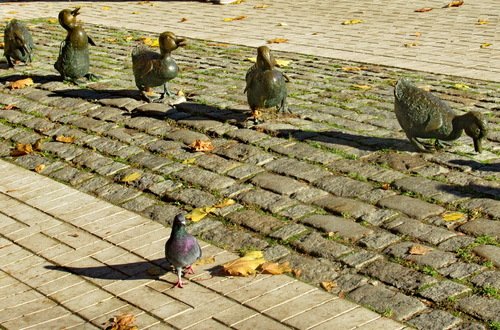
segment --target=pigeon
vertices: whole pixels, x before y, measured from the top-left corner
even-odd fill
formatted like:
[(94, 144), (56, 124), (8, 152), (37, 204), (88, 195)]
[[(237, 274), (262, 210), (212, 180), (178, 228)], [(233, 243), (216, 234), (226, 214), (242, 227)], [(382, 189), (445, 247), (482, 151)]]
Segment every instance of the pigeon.
[(73, 10), (69, 9), (65, 9), (60, 12), (58, 17), (60, 25), (67, 31), (67, 35), (64, 41), (62, 41), (58, 57), (54, 67), (60, 74), (64, 80), (70, 80), (75, 82), (80, 78), (84, 77), (90, 80), (95, 80), (97, 77), (89, 72), (89, 45), (96, 46), (95, 42), (89, 37), (81, 26), (77, 22), (76, 18), (79, 13), (80, 7)]
[[(186, 40), (178, 37), (173, 32), (162, 32), (159, 37), (160, 54), (151, 50), (143, 45), (136, 46), (132, 52), (133, 72), (137, 88), (141, 91), (141, 95), (144, 100), (148, 102), (161, 102), (165, 96), (172, 96), (173, 94), (168, 88), (167, 82), (171, 80), (177, 76), (179, 69), (175, 61), (171, 56), (171, 52), (179, 47), (186, 46)], [(155, 87), (163, 85), (164, 93), (161, 94), (160, 98), (156, 99), (151, 98), (148, 94), (153, 86)]]
[(475, 152), (482, 152), (481, 140), (487, 136), (487, 122), (481, 113), (475, 111), (471, 111), (461, 115), (457, 115), (449, 106), (436, 96), (411, 84), (409, 80), (405, 78), (400, 78), (397, 83), (394, 90), (395, 100), (395, 114), (400, 125), (403, 129), (411, 143), (415, 145), (420, 151), (429, 152), (433, 150), (432, 146), (421, 141), (417, 138), (431, 138), (436, 139), (434, 147), (438, 149), (444, 147), (440, 140), (447, 141), (452, 141), (458, 139), (464, 130), (466, 134), (473, 139)]
[(15, 61), (20, 61), (25, 63), (29, 63), (32, 61), (32, 57), (34, 46), (32, 36), (25, 24), (13, 18), (7, 25), (4, 31), (4, 55), (6, 58), (10, 68), (14, 67)]
[(174, 287), (182, 288), (183, 285), (181, 277), (183, 268), (189, 273), (193, 274), (192, 264), (202, 256), (202, 252), (198, 242), (197, 242), (196, 238), (189, 234), (186, 230), (186, 220), (184, 215), (178, 213), (174, 219), (171, 235), (165, 246), (165, 253), (167, 261), (177, 270), (178, 280)]
[(262, 46), (257, 49), (257, 56), (256, 63), (247, 71), (245, 79), (246, 81), (246, 87), (244, 91), (247, 93), (247, 100), (252, 112), (252, 118), (257, 119), (257, 110), (276, 106), (279, 112), (289, 111), (287, 105), (287, 92), (286, 83), (290, 79), (278, 70), (275, 69), (276, 61), (271, 53), (270, 49), (266, 46)]

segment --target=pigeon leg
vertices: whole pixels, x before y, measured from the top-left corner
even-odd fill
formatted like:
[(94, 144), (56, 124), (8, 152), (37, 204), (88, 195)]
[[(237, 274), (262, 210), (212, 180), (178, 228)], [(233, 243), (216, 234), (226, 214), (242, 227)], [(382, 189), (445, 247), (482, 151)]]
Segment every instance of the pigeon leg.
[(192, 267), (192, 265), (188, 265), (190, 266), (185, 267), (186, 274), (193, 274), (195, 273)]
[(176, 284), (175, 283), (175, 287), (182, 288), (183, 288), (183, 285), (181, 277), (182, 275), (182, 269), (183, 268), (179, 267), (177, 269), (178, 280)]

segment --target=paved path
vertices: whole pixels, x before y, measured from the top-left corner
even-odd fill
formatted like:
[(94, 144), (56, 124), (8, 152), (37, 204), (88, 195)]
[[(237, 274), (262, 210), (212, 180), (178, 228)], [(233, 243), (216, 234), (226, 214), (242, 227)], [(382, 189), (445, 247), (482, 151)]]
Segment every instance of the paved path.
[[(287, 43), (271, 45), (273, 49), (367, 63), (393, 66), (408, 69), (500, 82), (500, 2), (496, 0), (466, 1), (462, 7), (442, 9), (449, 1), (415, 1), (397, 0), (388, 2), (374, 1), (353, 2), (349, 0), (324, 1), (320, 0), (295, 1), (285, 0), (262, 1), (258, 0), (246, 0), (240, 4), (220, 6), (198, 1), (30, 1), (23, 1), (0, 4), (0, 19), (12, 17), (24, 18), (55, 17), (62, 8), (82, 6), (81, 18), (84, 22), (101, 24), (108, 26), (154, 32), (169, 30), (188, 37), (252, 46), (260, 46), (270, 39), (279, 38), (289, 39)], [(360, 19), (362, 23), (354, 25), (341, 25), (345, 20)], [(433, 11), (420, 13), (413, 11), (423, 7), (434, 7)], [(223, 18), (246, 16), (243, 20), (224, 22)], [(267, 3), (268, 8), (258, 9), (254, 7)], [(486, 20), (488, 24), (478, 25), (478, 20)], [(485, 48), (480, 48), (482, 44), (492, 44)]]
[(236, 258), (234, 254), (200, 241), (205, 256), (215, 256), (215, 263), (195, 267), (196, 274), (191, 276), (184, 289), (172, 288), (177, 276), (167, 270), (164, 258), (164, 244), (171, 231), (160, 224), (76, 190), (53, 180), (0, 160), (0, 326), (8, 329), (87, 329), (102, 328), (108, 319), (120, 314), (134, 314), (139, 329), (253, 329), (354, 329), (403, 329), (402, 325), (358, 305), (284, 275), (260, 275), (243, 278), (227, 277), (220, 274), (211, 275), (210, 269)]

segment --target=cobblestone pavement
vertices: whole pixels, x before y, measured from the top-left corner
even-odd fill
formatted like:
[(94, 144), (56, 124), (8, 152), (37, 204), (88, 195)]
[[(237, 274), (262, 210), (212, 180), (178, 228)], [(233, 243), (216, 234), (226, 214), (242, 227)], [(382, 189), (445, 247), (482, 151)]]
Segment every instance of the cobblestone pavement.
[[(301, 271), (300, 280), (316, 285), (323, 281), (334, 281), (337, 287), (333, 291), (378, 313), (421, 329), (467, 329), (498, 328), (500, 304), (498, 299), (500, 252), (498, 244), (500, 209), (499, 193), (500, 185), (499, 84), (334, 60), (315, 56), (275, 52), (276, 57), (293, 61), (284, 70), (292, 79), (289, 88), (291, 115), (277, 115), (270, 111), (265, 113), (264, 123), (253, 127), (244, 125), (248, 110), (243, 92), (245, 71), (251, 64), (244, 59), (255, 55), (254, 48), (195, 40), (175, 54), (183, 72), (170, 86), (175, 90), (183, 90), (188, 100), (174, 108), (164, 104), (146, 104), (138, 100), (131, 73), (130, 51), (135, 39), (156, 36), (141, 32), (86, 24), (88, 32), (101, 47), (92, 48), (92, 70), (104, 78), (99, 82), (76, 86), (57, 81), (52, 68), (64, 33), (57, 24), (39, 18), (29, 24), (39, 44), (34, 65), (1, 72), (0, 98), (3, 105), (15, 105), (9, 110), (0, 110), (0, 155), (29, 170), (43, 164), (42, 174), (167, 225), (177, 212), (215, 204), (225, 198), (237, 200), (236, 204), (220, 209), (189, 228), (199, 237), (219, 247), (234, 251), (262, 249), (269, 260), (288, 261)], [(393, 84), (399, 76), (406, 76), (440, 96), (458, 111), (475, 110), (483, 113), (490, 121), (490, 131), (482, 154), (474, 154), (470, 137), (461, 137), (448, 151), (432, 154), (417, 154), (401, 132), (393, 112)], [(34, 143), (44, 138), (40, 151), (20, 157), (9, 156), (15, 143)], [(186, 147), (196, 139), (211, 140), (216, 149), (210, 153), (192, 152)], [(29, 88), (10, 90), (7, 82), (31, 76), (36, 83)], [(53, 138), (62, 135), (76, 138), (74, 143), (57, 142)], [(124, 182), (127, 175), (136, 172), (142, 175), (132, 182)]]
[[(0, 4), (0, 18), (16, 17), (23, 18), (56, 17), (61, 8), (72, 6), (83, 6), (81, 18), (86, 22), (121, 28), (137, 29), (156, 33), (171, 30), (180, 35), (195, 38), (257, 47), (274, 38), (286, 38), (289, 42), (273, 45), (274, 49), (366, 63), (395, 66), (403, 68), (500, 82), (500, 2), (496, 0), (468, 1), (458, 8), (441, 8), (452, 0), (432, 1), (417, 1), (395, 0), (389, 2), (373, 1), (353, 2), (349, 0), (324, 1), (320, 0), (295, 1), (283, 0), (246, 0), (237, 5), (218, 6), (202, 1), (12, 1)], [(345, 25), (341, 23), (354, 19), (363, 20), (361, 24)], [(419, 13), (414, 10), (427, 7), (435, 8), (431, 11)], [(242, 17), (246, 18), (230, 22), (223, 22), (224, 18)], [(485, 44), (492, 44), (484, 48), (480, 46)], [(488, 24), (478, 24), (479, 20)]]
[(0, 160), (0, 201), (2, 208), (0, 215), (0, 289), (2, 293), (0, 300), (0, 327), (10, 329), (102, 329), (109, 319), (117, 315), (132, 314), (136, 317), (135, 325), (140, 329), (289, 329), (328, 328), (349, 329), (356, 327), (363, 329), (403, 329), (403, 325), (353, 303), (285, 275), (274, 276), (261, 274), (244, 278), (224, 277), (216, 267), (239, 256), (200, 241), (204, 254), (215, 258), (217, 262), (195, 267), (196, 271), (183, 290), (174, 288), (177, 277), (168, 270), (162, 249), (171, 231), (160, 224), (81, 192), (50, 179)]

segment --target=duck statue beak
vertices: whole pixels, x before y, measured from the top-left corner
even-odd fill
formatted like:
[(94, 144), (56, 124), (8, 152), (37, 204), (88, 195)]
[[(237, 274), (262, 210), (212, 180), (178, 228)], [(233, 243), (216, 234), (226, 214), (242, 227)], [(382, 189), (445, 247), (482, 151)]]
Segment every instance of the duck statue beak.
[(479, 153), (483, 152), (482, 151), (482, 144), (481, 139), (475, 138), (473, 139), (474, 147), (475, 151)]
[(182, 38), (176, 38), (175, 41), (178, 47), (182, 47), (187, 45), (187, 43), (186, 39)]
[(76, 7), (72, 12), (71, 10), (71, 14), (74, 16), (80, 15), (79, 14), (80, 7)]

